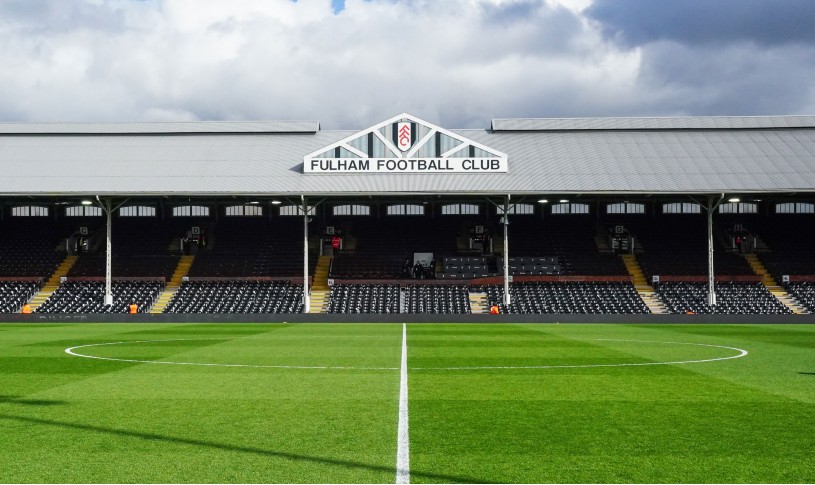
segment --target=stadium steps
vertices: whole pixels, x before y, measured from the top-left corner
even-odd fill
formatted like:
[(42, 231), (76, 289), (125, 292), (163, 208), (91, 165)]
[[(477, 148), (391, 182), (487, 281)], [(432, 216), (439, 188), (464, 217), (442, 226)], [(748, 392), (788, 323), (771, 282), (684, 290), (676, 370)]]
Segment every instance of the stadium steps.
[(330, 300), (330, 290), (316, 290), (312, 289), (310, 296), (309, 305), (309, 313), (322, 314), (326, 313), (329, 300)]
[(40, 306), (56, 291), (60, 284), (62, 278), (66, 276), (75, 264), (78, 258), (76, 255), (69, 255), (63, 260), (41, 289), (29, 302), (30, 307), (34, 312)]
[(638, 262), (633, 254), (623, 254), (621, 257), (629, 275), (632, 276), (632, 281), (637, 292), (642, 300), (653, 314), (667, 314), (668, 312), (664, 304), (656, 293), (652, 286), (649, 285)]
[(483, 314), (488, 313), (487, 297), (486, 293), (482, 292), (469, 292), (469, 300), (471, 312), (473, 314)]
[(178, 264), (170, 280), (165, 287), (165, 288), (152, 307), (149, 313), (154, 314), (158, 314), (163, 313), (167, 306), (175, 295), (181, 285), (183, 277), (188, 274), (191, 266), (195, 259), (195, 255), (183, 255), (180, 259)]
[(328, 278), (332, 260), (332, 257), (328, 256), (319, 256), (313, 279), (312, 288), (312, 295), (314, 290), (327, 291), (330, 289), (328, 285)]
[(767, 287), (773, 287), (778, 286), (777, 282), (774, 279), (768, 272), (765, 267), (756, 254), (747, 254), (745, 258), (753, 271), (753, 273), (762, 277), (762, 283)]
[(769, 273), (756, 254), (746, 254), (745, 258), (755, 274), (762, 277), (762, 282), (771, 294), (795, 314), (805, 314), (810, 312), (802, 305), (782, 287), (778, 285), (774, 278)]

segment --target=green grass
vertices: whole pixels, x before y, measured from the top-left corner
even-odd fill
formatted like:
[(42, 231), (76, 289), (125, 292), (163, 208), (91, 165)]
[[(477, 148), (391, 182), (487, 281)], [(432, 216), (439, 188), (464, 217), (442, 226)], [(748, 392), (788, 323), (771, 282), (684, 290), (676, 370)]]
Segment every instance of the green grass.
[[(411, 478), (413, 482), (815, 482), (815, 325), (448, 325), (408, 324), (408, 350)], [(196, 325), (66, 324), (62, 325), (0, 325), (0, 483), (27, 482), (369, 482), (394, 482), (402, 325)], [(130, 343), (82, 348), (75, 351), (99, 357), (136, 360), (219, 364), (351, 367), (347, 368), (297, 368), (170, 365), (81, 358), (64, 353), (67, 347), (112, 342)], [(661, 365), (612, 365), (711, 359), (737, 355), (735, 350), (675, 343), (697, 343), (749, 350), (747, 357), (700, 363)], [(517, 366), (574, 366), (524, 369)]]

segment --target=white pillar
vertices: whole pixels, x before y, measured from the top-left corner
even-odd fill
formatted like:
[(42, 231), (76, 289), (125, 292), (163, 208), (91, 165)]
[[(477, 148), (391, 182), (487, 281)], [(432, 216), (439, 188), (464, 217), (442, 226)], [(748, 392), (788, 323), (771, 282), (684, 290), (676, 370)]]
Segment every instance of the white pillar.
[(509, 203), (510, 196), (507, 195), (504, 202), (503, 211), (504, 237), (503, 242), (504, 264), (504, 305), (509, 306), (511, 302), (509, 286), (509, 265), (508, 261), (509, 257), (508, 244), (508, 227), (509, 223), (508, 219)]
[(708, 200), (707, 215), (708, 256), (708, 296), (707, 300), (709, 305), (714, 306), (716, 305), (715, 283), (714, 272), (714, 257), (713, 234), (713, 213), (715, 208), (712, 195)]
[(108, 199), (104, 201), (104, 209), (107, 217), (106, 238), (106, 263), (105, 288), (104, 305), (113, 305), (112, 284), (112, 243), (111, 239), (112, 229), (112, 216), (111, 201)]
[(309, 313), (310, 301), (309, 295), (308, 272), (308, 211), (307, 202), (304, 196), (301, 195), (304, 229), (303, 275), (304, 277), (303, 286), (303, 300), (304, 306), (303, 313)]

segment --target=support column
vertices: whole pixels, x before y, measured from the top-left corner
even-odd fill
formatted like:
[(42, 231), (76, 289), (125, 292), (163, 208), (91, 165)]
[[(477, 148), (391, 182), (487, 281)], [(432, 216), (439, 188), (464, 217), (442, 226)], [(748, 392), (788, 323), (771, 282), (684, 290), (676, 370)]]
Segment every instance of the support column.
[(106, 199), (103, 203), (104, 212), (106, 213), (106, 262), (105, 285), (104, 305), (113, 305), (112, 286), (112, 211), (110, 199)]
[(303, 265), (303, 274), (304, 278), (303, 285), (303, 300), (304, 306), (303, 313), (309, 313), (310, 302), (308, 278), (308, 212), (307, 201), (304, 196), (301, 195), (304, 230), (304, 242)]
[(504, 200), (503, 211), (504, 237), (503, 242), (504, 264), (504, 305), (509, 306), (511, 302), (509, 287), (509, 265), (508, 261), (509, 257), (508, 244), (508, 227), (509, 223), (508, 216), (510, 195), (507, 195)]
[(713, 213), (715, 208), (713, 195), (708, 198), (707, 217), (708, 254), (708, 294), (707, 301), (709, 305), (714, 306), (716, 305), (714, 262), (713, 229)]

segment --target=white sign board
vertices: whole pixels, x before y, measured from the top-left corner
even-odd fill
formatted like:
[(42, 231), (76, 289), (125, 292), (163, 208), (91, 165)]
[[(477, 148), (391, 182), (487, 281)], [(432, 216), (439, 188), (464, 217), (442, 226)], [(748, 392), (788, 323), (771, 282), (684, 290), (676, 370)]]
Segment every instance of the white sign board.
[(508, 158), (506, 154), (461, 135), (434, 125), (404, 113), (367, 129), (356, 133), (304, 156), (303, 169), (304, 174), (334, 174), (338, 175), (361, 174), (397, 174), (401, 173), (450, 174), (461, 174), (508, 173)]
[(452, 158), (400, 159), (329, 158), (325, 159), (311, 159), (305, 162), (304, 173), (350, 174), (355, 173), (504, 173), (508, 172), (506, 159), (494, 158)]

